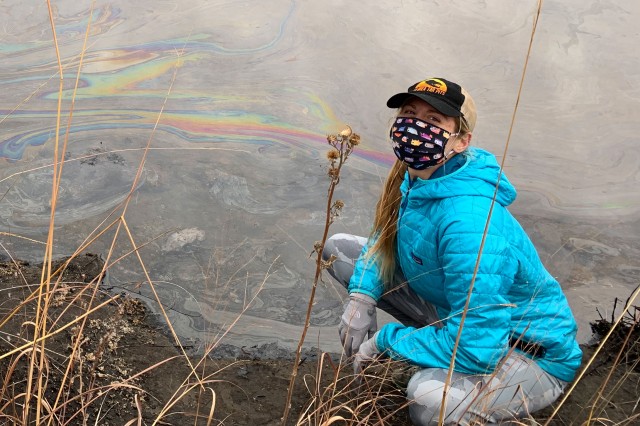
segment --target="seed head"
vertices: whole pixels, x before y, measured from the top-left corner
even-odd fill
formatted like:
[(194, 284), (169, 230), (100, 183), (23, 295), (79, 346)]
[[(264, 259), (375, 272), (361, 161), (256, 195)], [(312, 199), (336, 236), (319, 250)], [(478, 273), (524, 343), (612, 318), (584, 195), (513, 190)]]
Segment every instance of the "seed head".
[(328, 135), (327, 138), (328, 143), (333, 145), (334, 144), (337, 142), (337, 138), (336, 135), (330, 134), (332, 135)]
[(347, 128), (346, 128), (340, 132), (340, 136), (347, 137), (351, 136), (352, 135), (352, 131), (351, 127), (347, 125)]
[(340, 155), (339, 151), (336, 149), (332, 149), (327, 152), (327, 158), (332, 161), (339, 159)]
[(358, 134), (354, 133), (350, 136), (349, 141), (349, 142), (352, 146), (356, 146), (360, 144), (360, 137)]

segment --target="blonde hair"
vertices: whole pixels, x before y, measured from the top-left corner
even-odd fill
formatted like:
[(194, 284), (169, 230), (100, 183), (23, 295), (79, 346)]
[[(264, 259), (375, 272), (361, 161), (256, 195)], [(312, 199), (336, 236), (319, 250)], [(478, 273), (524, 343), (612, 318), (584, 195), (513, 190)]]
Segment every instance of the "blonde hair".
[[(402, 196), (400, 188), (407, 170), (407, 165), (400, 160), (396, 160), (390, 171), (384, 184), (382, 192), (377, 204), (371, 237), (375, 239), (375, 243), (368, 251), (368, 257), (378, 263), (381, 278), (384, 283), (385, 291), (390, 290), (397, 265), (396, 257), (397, 251), (397, 224)], [(475, 125), (475, 116), (471, 124), (464, 119), (456, 118), (457, 138), (460, 138), (471, 132), (471, 126)]]

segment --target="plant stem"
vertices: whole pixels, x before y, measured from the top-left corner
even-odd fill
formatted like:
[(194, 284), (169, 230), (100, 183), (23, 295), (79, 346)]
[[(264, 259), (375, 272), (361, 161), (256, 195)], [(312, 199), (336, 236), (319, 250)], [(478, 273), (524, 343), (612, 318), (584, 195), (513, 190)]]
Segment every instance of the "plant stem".
[(295, 361), (293, 365), (283, 416), (281, 420), (282, 426), (286, 425), (288, 419), (293, 391), (300, 361), (302, 349), (309, 326), (317, 287), (322, 271), (325, 267), (322, 257), (324, 248), (328, 235), (330, 226), (333, 222), (336, 214), (334, 207), (333, 200), (335, 189), (339, 182), (341, 168), (351, 153), (355, 144), (354, 139), (359, 143), (359, 136), (352, 134), (350, 126), (348, 130), (344, 130), (338, 138), (334, 137), (328, 137), (329, 144), (335, 148), (340, 155), (336, 158), (329, 157), (331, 162), (330, 171), (329, 175), (331, 179), (329, 184), (325, 215), (325, 224), (322, 238), (319, 244), (315, 245), (316, 255), (316, 270), (307, 307), (305, 320), (297, 348)]
[[(316, 269), (310, 295), (304, 324), (301, 336), (297, 346), (295, 362), (294, 362), (286, 400), (284, 413), (282, 419), (282, 425), (284, 426), (288, 418), (293, 390), (297, 374), (302, 349), (309, 326), (316, 291), (322, 270), (322, 249), (317, 251), (316, 265)], [(327, 202), (324, 233), (321, 242), (321, 246), (323, 249), (327, 238), (330, 224), (332, 199), (337, 182), (334, 178), (330, 184)]]

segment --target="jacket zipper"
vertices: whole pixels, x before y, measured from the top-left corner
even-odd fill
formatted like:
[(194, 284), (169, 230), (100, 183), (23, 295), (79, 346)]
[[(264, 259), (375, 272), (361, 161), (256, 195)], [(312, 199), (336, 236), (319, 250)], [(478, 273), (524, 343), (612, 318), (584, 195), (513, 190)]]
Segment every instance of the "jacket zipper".
[(400, 220), (401, 220), (405, 210), (408, 203), (409, 195), (413, 184), (413, 180), (409, 177), (409, 186), (404, 198), (402, 201), (399, 214), (398, 223), (399, 225)]

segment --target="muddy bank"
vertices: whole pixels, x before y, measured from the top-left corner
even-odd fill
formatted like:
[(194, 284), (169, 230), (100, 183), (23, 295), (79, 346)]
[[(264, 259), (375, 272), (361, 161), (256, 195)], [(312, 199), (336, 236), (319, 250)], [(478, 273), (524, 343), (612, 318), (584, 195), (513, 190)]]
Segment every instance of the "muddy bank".
[[(210, 414), (215, 420), (214, 424), (237, 425), (278, 425), (283, 411), (294, 359), (293, 353), (274, 344), (238, 347), (224, 344), (205, 347), (208, 356), (195, 355), (195, 346), (178, 346), (170, 334), (140, 301), (124, 296), (107, 294), (95, 283), (103, 264), (98, 256), (87, 254), (72, 260), (65, 268), (61, 278), (52, 280), (50, 288), (47, 327), (50, 331), (62, 330), (46, 339), (44, 368), (32, 376), (44, 378), (41, 384), (44, 416), (55, 405), (56, 424), (81, 424), (122, 425), (132, 420), (150, 424), (158, 418), (166, 424), (180, 425), (185, 424), (205, 424)], [(23, 418), (23, 405), (32, 347), (28, 342), (33, 338), (37, 295), (42, 268), (27, 262), (0, 262), (0, 316), (2, 320), (0, 345), (2, 389), (0, 403), (2, 422), (10, 423)], [(626, 340), (625, 356), (614, 370), (596, 405), (594, 416), (612, 423), (633, 424), (638, 414), (638, 357), (627, 356), (638, 352), (638, 328), (621, 330), (631, 333), (629, 339), (618, 340), (600, 354), (551, 424), (580, 424), (586, 420), (595, 395), (611, 371), (617, 352)], [(303, 354), (292, 399), (291, 424), (304, 412), (309, 413), (332, 400), (334, 407), (349, 399), (345, 391), (350, 385), (348, 365), (337, 374), (339, 356), (322, 354), (312, 348)], [(359, 419), (370, 418), (363, 424), (374, 424), (376, 416), (385, 417), (385, 424), (409, 424), (400, 389), (392, 390), (394, 379), (377, 389), (386, 393), (377, 413), (358, 412)], [(83, 315), (89, 308), (100, 304), (105, 306), (88, 316), (81, 330)], [(201, 387), (193, 378), (192, 368), (204, 379)], [(551, 410), (536, 414), (537, 421), (542, 423)], [(584, 347), (586, 360), (593, 352), (593, 347)], [(36, 424), (35, 411), (32, 407), (29, 423)], [(349, 411), (336, 409), (335, 413), (347, 416)], [(54, 264), (53, 271), (64, 265), (61, 261)]]

